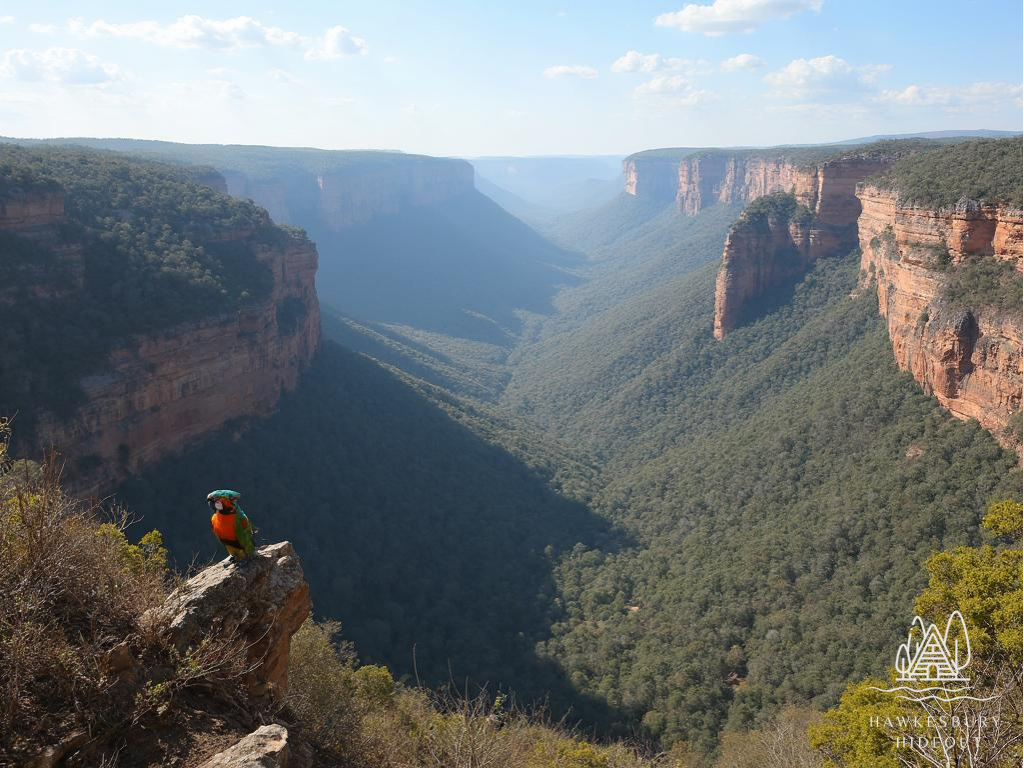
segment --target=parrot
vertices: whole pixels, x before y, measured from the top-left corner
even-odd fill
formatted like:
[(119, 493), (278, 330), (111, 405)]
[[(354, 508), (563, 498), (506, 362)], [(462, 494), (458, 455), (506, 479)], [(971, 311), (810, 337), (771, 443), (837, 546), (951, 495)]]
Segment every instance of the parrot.
[(254, 555), (255, 551), (252, 526), (248, 518), (237, 502), (241, 494), (232, 490), (214, 490), (207, 495), (207, 501), (213, 512), (210, 523), (214, 534), (224, 546), (233, 562), (240, 561), (245, 562)]

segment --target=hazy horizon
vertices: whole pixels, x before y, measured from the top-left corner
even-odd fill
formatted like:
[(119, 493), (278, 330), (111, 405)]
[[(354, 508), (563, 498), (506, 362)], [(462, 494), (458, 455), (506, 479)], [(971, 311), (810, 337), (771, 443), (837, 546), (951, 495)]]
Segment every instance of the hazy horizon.
[[(64, 1), (0, 17), (0, 134), (25, 137), (116, 137), (195, 143), (312, 146), (327, 149), (388, 149), (432, 155), (468, 157), (625, 155), (657, 146), (764, 146), (829, 143), (867, 135), (982, 128), (1021, 131), (1022, 10), (1019, 3), (842, 3), (835, 0), (728, 0), (686, 4), (671, 0), (644, 0), (624, 8), (573, 2), (526, 2), (502, 9), (456, 0), (440, 9), (425, 2), (335, 8), (324, 3), (248, 8), (232, 1), (207, 4), (201, 15), (175, 1), (153, 14), (121, 0), (100, 0), (83, 17), (80, 6)], [(976, 23), (948, 24), (974, 14)]]

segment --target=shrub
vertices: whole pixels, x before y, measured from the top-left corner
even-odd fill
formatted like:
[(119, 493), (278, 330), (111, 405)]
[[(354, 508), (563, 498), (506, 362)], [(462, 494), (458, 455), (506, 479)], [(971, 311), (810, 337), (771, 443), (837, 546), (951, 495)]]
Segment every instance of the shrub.
[(231, 633), (211, 637), (183, 654), (170, 647), (159, 628), (139, 623), (146, 610), (164, 602), (170, 578), (161, 533), (152, 530), (133, 545), (123, 533), (130, 519), (123, 511), (106, 512), (73, 499), (62, 492), (56, 462), (8, 461), (7, 448), (10, 431), (0, 419), (0, 765), (21, 764), (52, 745), (60, 752), (75, 752), (70, 764), (98, 765), (110, 744), (131, 734), (136, 739), (148, 731), (132, 727), (172, 710), (183, 690), (197, 686), (244, 701), (240, 680), (245, 657)]

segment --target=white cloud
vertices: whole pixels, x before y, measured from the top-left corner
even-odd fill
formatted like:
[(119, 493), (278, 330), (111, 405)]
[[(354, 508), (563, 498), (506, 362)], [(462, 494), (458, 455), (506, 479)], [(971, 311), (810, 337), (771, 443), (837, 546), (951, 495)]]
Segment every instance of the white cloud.
[(613, 63), (611, 69), (615, 72), (655, 72), (659, 67), (661, 58), (659, 54), (642, 54), (634, 50), (631, 50), (625, 54)]
[(335, 96), (331, 97), (324, 97), (321, 101), (326, 106), (335, 107), (348, 106), (355, 103), (355, 99), (351, 97), (341, 96)]
[(333, 26), (327, 30), (322, 38), (306, 51), (304, 58), (314, 60), (329, 60), (354, 55), (364, 55), (369, 51), (365, 40), (355, 36), (346, 28), (342, 26)]
[(764, 65), (764, 61), (760, 58), (751, 54), (745, 53), (741, 53), (736, 56), (726, 59), (721, 62), (722, 69), (726, 71), (734, 71), (742, 69), (753, 69), (758, 68)]
[(634, 95), (642, 97), (647, 96), (659, 97), (662, 101), (679, 106), (692, 106), (713, 101), (717, 98), (712, 92), (695, 88), (689, 80), (682, 75), (662, 73), (656, 74), (647, 81), (634, 89)]
[(7, 15), (5, 16), (0, 16), (0, 25), (9, 24), (13, 24), (15, 21), (15, 17)]
[(50, 35), (57, 31), (54, 25), (32, 23), (28, 26), (30, 31), (36, 34)]
[(266, 25), (254, 18), (243, 16), (220, 20), (203, 18), (197, 15), (186, 15), (169, 24), (147, 20), (125, 23), (112, 23), (99, 19), (88, 24), (81, 19), (71, 19), (68, 26), (70, 32), (81, 37), (135, 39), (161, 46), (191, 49), (196, 48), (230, 51), (262, 46), (286, 47), (304, 51), (307, 59), (335, 59), (346, 55), (365, 54), (369, 48), (364, 40), (354, 36), (343, 26), (335, 26), (327, 29), (322, 37), (313, 38), (277, 27)]
[(559, 65), (546, 68), (543, 72), (543, 76), (548, 79), (563, 77), (578, 77), (586, 79), (592, 79), (598, 76), (597, 70), (591, 67), (579, 65)]
[(690, 87), (691, 83), (687, 79), (680, 75), (670, 75), (660, 74), (654, 76), (648, 81), (637, 87), (634, 91), (637, 95), (655, 95), (671, 93), (676, 93)]
[(881, 73), (888, 70), (887, 65), (873, 65), (862, 67), (855, 67), (842, 58), (832, 55), (808, 59), (794, 59), (786, 67), (763, 76), (764, 81), (772, 87), (771, 95), (779, 98), (794, 99), (824, 99), (847, 96), (853, 93), (867, 92)]
[(938, 106), (954, 108), (1014, 102), (1017, 106), (1021, 106), (1021, 97), (1024, 90), (1021, 85), (1002, 82), (986, 82), (982, 81), (960, 86), (928, 86), (910, 85), (901, 90), (883, 90), (877, 97), (878, 101), (905, 106)]
[(788, 18), (793, 15), (808, 10), (819, 11), (823, 0), (715, 0), (710, 5), (688, 4), (679, 11), (661, 14), (654, 20), (657, 26), (677, 28), (686, 32), (700, 33), (706, 36), (719, 36), (731, 33), (750, 33), (768, 21)]
[(51, 82), (72, 85), (99, 85), (123, 79), (124, 74), (116, 65), (102, 61), (94, 55), (75, 49), (53, 47), (40, 51), (25, 49), (8, 50), (0, 61), (0, 76), (31, 82)]
[(631, 73), (640, 72), (648, 74), (661, 71), (672, 71), (683, 72), (688, 75), (709, 74), (712, 70), (710, 63), (704, 60), (696, 60), (668, 57), (663, 57), (659, 54), (644, 54), (634, 50), (630, 50), (614, 62), (611, 67), (613, 72), (622, 73)]
[(710, 91), (690, 88), (673, 100), (673, 103), (679, 106), (690, 107), (717, 101), (717, 95)]

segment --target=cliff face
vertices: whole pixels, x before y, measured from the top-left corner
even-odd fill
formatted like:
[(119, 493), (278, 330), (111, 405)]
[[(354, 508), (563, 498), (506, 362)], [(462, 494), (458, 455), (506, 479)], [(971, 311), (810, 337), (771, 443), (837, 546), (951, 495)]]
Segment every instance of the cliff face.
[(714, 321), (714, 337), (720, 340), (741, 321), (743, 310), (751, 299), (763, 295), (773, 287), (802, 272), (810, 262), (809, 233), (806, 227), (788, 221), (773, 219), (757, 221), (741, 218), (729, 232), (724, 248), (721, 266), (716, 279), (716, 305)]
[(318, 347), (320, 330), (319, 309), (314, 282), (318, 257), (313, 243), (293, 239), (284, 245), (267, 245), (249, 241), (245, 233), (235, 233), (238, 239), (254, 250), (259, 261), (271, 267), (275, 285), (269, 299), (241, 311), (171, 328), (157, 335), (133, 337), (111, 352), (106, 372), (81, 381), (87, 400), (70, 419), (59, 419), (49, 413), (42, 416), (37, 429), (39, 448), (55, 447), (82, 468), (82, 475), (73, 481), (78, 491), (97, 493), (108, 489), (126, 474), (172, 454), (235, 418), (265, 415), (273, 409), (282, 393), (294, 389)]
[[(861, 206), (854, 192), (859, 181), (885, 167), (887, 163), (881, 160), (854, 158), (825, 162), (807, 169), (764, 161), (739, 163), (735, 158), (728, 159), (720, 166), (701, 167), (696, 157), (697, 169), (685, 173), (705, 173), (703, 182), (688, 174), (683, 206), (690, 205), (694, 213), (708, 202), (703, 190), (710, 190), (721, 202), (736, 202), (754, 194), (755, 199), (777, 191), (792, 191), (796, 201), (808, 213), (799, 221), (741, 217), (728, 234), (716, 283), (715, 338), (721, 339), (736, 326), (749, 302), (790, 281), (823, 255), (857, 246), (857, 222)], [(718, 185), (713, 179), (724, 179)]]
[(0, 196), (0, 230), (20, 230), (57, 224), (64, 218), (64, 193), (60, 191), (23, 191), (12, 188)]
[(15, 283), (0, 286), (0, 304), (13, 303), (22, 298), (18, 293), (27, 290), (40, 299), (59, 298), (80, 289), (84, 279), (84, 267), (81, 244), (63, 241), (56, 227), (64, 221), (64, 191), (22, 191), (14, 188), (0, 194), (0, 233), (10, 233), (22, 241), (20, 257), (17, 267), (21, 278)]
[(862, 252), (861, 287), (877, 286), (880, 313), (885, 317), (896, 360), (901, 369), (909, 371), (948, 411), (961, 418), (975, 418), (1005, 444), (1009, 440), (1002, 432), (1012, 414), (1022, 407), (1022, 333), (1019, 307), (1007, 310), (973, 301), (974, 306), (955, 305), (945, 297), (949, 281), (966, 260), (995, 259), (1011, 263), (1019, 274), (1022, 269), (1022, 212), (1004, 206), (965, 204), (948, 210), (900, 205), (894, 192), (864, 185), (856, 192), (863, 208), (859, 226), (859, 239)]
[(681, 211), (688, 215), (696, 215), (702, 209), (718, 202), (747, 204), (760, 197), (777, 192), (792, 192), (798, 201), (822, 218), (822, 223), (829, 226), (850, 226), (855, 223), (859, 211), (854, 193), (857, 182), (889, 166), (890, 161), (870, 158), (844, 158), (808, 166), (800, 166), (786, 159), (769, 159), (739, 155), (706, 154), (684, 159), (680, 164), (676, 199)]
[(254, 178), (238, 170), (223, 169), (231, 195), (251, 199), (266, 209), (275, 221), (309, 228), (311, 224), (334, 231), (365, 222), (377, 215), (396, 212), (404, 205), (424, 205), (439, 202), (474, 190), (474, 174), (472, 166), (466, 161), (407, 158), (385, 163), (358, 163), (341, 169), (316, 173), (298, 169), (290, 172), (281, 171), (266, 178)]
[(669, 158), (645, 157), (641, 155), (627, 157), (623, 162), (623, 171), (625, 182), (625, 191), (630, 195), (658, 200), (669, 201), (676, 199), (679, 184), (680, 162)]
[(638, 154), (624, 159), (625, 191), (631, 195), (666, 201), (674, 200), (684, 215), (695, 215), (714, 203), (748, 204), (760, 197), (777, 192), (793, 193), (799, 202), (820, 215), (826, 215), (825, 224), (848, 226), (855, 221), (858, 212), (855, 191), (856, 184), (868, 176), (889, 166), (893, 158), (875, 157), (848, 157), (801, 164), (782, 155), (767, 157), (755, 153), (714, 151), (695, 153), (681, 157)]

